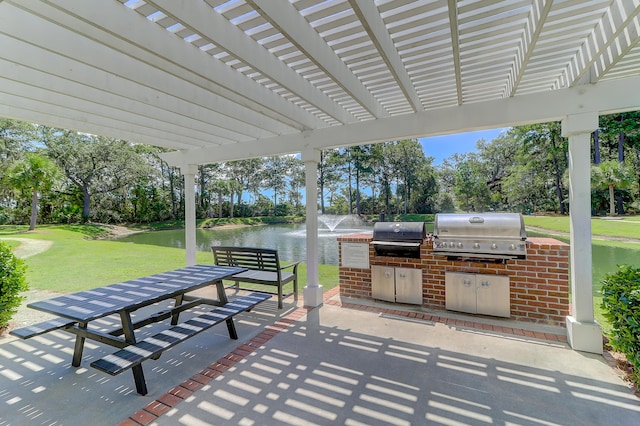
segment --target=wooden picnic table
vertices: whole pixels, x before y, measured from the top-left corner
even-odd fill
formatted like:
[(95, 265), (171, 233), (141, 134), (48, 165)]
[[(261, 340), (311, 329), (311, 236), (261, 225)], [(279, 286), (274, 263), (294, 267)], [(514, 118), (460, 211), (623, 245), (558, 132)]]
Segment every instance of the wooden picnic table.
[[(147, 390), (141, 363), (146, 359), (159, 357), (161, 352), (200, 331), (220, 322), (226, 321), (230, 338), (237, 339), (233, 316), (239, 312), (249, 309), (267, 298), (258, 295), (244, 304), (235, 303), (235, 310), (224, 308), (233, 304), (228, 302), (221, 279), (246, 271), (246, 268), (209, 265), (195, 265), (179, 269), (80, 292), (31, 303), (26, 306), (61, 317), (40, 326), (36, 325), (12, 331), (18, 337), (26, 339), (58, 328), (76, 335), (72, 364), (75, 368), (80, 366), (85, 340), (89, 339), (119, 348), (121, 353), (114, 364), (121, 364), (118, 370), (107, 361), (107, 365), (94, 362), (92, 366), (115, 375), (127, 368), (132, 368), (137, 391), (144, 396)], [(135, 332), (139, 327), (169, 319), (175, 327), (167, 331), (165, 337), (171, 341), (128, 365), (126, 359), (139, 354), (140, 348), (134, 348), (144, 342), (137, 342)], [(183, 311), (202, 304), (221, 307), (209, 312), (206, 318), (196, 324), (177, 325), (179, 314)], [(175, 299), (174, 306), (133, 321), (132, 313), (139, 309), (169, 299)], [(89, 326), (93, 321), (117, 313), (121, 323), (117, 329), (105, 332)], [(209, 285), (216, 285), (218, 299), (195, 297), (186, 294)], [(183, 338), (176, 337), (184, 328), (188, 329)], [(155, 335), (155, 343), (164, 337)], [(134, 347), (128, 353), (126, 349)]]

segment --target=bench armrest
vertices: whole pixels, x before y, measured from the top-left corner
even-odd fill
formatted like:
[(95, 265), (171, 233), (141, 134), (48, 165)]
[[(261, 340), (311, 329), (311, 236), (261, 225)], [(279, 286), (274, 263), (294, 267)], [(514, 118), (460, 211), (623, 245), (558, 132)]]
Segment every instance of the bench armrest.
[(287, 269), (293, 267), (293, 271), (294, 275), (297, 271), (297, 266), (302, 262), (300, 261), (292, 263), (282, 266), (278, 269), (282, 270)]

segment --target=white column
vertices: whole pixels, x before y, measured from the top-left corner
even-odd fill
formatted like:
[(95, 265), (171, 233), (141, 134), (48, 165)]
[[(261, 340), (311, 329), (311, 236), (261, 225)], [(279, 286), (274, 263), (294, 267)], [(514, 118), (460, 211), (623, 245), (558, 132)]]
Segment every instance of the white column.
[(592, 279), (591, 202), (590, 172), (591, 168), (590, 143), (591, 133), (598, 128), (598, 114), (594, 112), (567, 116), (562, 123), (562, 136), (569, 138), (569, 158), (570, 246), (572, 315), (566, 318), (567, 333), (569, 343), (573, 349), (600, 354), (603, 350), (601, 326), (594, 320)]
[(312, 149), (302, 152), (301, 158), (305, 165), (306, 195), (306, 252), (307, 274), (307, 284), (303, 291), (304, 305), (314, 307), (323, 304), (323, 290), (321, 285), (319, 285), (318, 262), (318, 217), (317, 194), (317, 170), (320, 159), (320, 151)]
[(195, 194), (195, 175), (197, 171), (197, 166), (193, 164), (181, 167), (181, 171), (184, 176), (185, 184), (185, 237), (186, 259), (186, 266), (196, 265), (196, 217)]

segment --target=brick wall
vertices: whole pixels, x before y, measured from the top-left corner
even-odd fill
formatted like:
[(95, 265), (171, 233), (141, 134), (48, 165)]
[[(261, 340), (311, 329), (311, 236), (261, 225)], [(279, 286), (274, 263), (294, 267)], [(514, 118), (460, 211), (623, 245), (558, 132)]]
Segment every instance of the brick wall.
[[(569, 291), (569, 245), (551, 238), (528, 238), (527, 243), (527, 259), (508, 260), (504, 263), (459, 261), (450, 261), (444, 256), (433, 254), (432, 242), (428, 240), (421, 245), (421, 259), (412, 259), (375, 256), (373, 246), (369, 245), (369, 265), (379, 265), (422, 269), (422, 278), (423, 306), (432, 309), (445, 309), (445, 272), (450, 271), (484, 274), (507, 275), (510, 279), (511, 319), (565, 327), (565, 317), (570, 314)], [(341, 296), (357, 298), (371, 299), (371, 269), (366, 269), (342, 267), (342, 242), (370, 243), (372, 239), (371, 234), (352, 234), (338, 238), (340, 254), (339, 283)]]

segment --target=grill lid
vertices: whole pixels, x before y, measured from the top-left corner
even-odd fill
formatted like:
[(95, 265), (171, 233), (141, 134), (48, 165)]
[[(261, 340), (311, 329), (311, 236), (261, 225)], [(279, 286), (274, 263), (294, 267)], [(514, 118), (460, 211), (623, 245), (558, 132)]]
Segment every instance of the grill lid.
[(374, 224), (373, 235), (373, 244), (382, 244), (391, 245), (390, 242), (397, 243), (392, 245), (419, 246), (426, 237), (426, 231), (424, 222), (378, 222)]
[(476, 238), (499, 239), (505, 239), (503, 238), (526, 240), (526, 234), (522, 215), (518, 213), (483, 213), (481, 214), (436, 214), (434, 228), (434, 238), (478, 239)]
[(433, 247), (434, 253), (463, 258), (468, 257), (497, 259), (520, 258), (526, 258), (526, 235), (523, 217), (518, 213), (484, 213), (482, 214), (437, 214), (435, 218), (433, 238), (434, 237)]
[(420, 246), (426, 236), (425, 226), (424, 222), (377, 222), (374, 225), (372, 246), (373, 244), (376, 256), (389, 256), (415, 258), (420, 258)]

